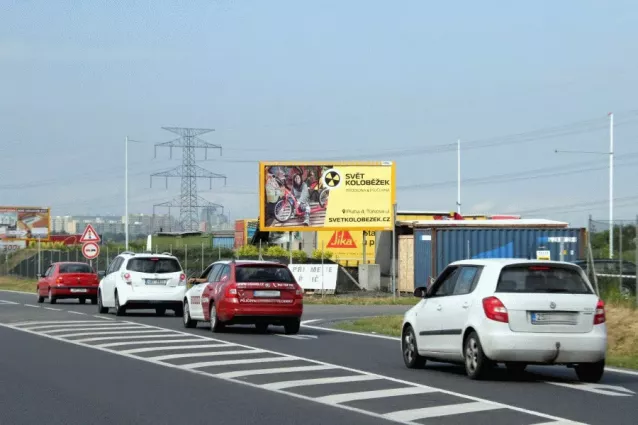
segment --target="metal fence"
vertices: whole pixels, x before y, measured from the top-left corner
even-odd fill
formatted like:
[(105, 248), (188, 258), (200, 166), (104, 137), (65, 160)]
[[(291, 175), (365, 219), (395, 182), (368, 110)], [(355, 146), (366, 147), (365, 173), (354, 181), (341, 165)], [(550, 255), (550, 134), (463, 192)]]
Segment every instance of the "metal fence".
[(615, 220), (611, 226), (609, 220), (595, 220), (590, 216), (588, 223), (588, 236), (587, 263), (590, 274), (595, 280), (601, 292), (616, 293), (624, 298), (635, 297), (638, 304), (638, 297), (636, 291), (638, 287), (638, 275), (636, 267), (638, 260), (637, 238), (638, 232), (638, 216), (632, 220)]

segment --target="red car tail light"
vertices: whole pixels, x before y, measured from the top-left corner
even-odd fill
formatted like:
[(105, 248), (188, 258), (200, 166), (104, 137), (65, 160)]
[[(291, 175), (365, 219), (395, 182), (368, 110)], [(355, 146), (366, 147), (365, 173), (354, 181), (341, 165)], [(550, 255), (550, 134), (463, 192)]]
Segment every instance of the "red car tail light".
[(603, 300), (599, 299), (596, 308), (594, 319), (594, 323), (595, 325), (605, 323), (606, 319), (605, 310), (605, 305)]
[(64, 282), (62, 277), (58, 277), (56, 280), (57, 285), (58, 284), (60, 284), (64, 283)]
[(236, 283), (230, 283), (226, 288), (225, 293), (225, 297), (228, 298), (237, 298), (238, 296), (237, 291), (237, 287)]
[(508, 312), (503, 303), (496, 297), (492, 296), (493, 297), (484, 298), (482, 301), (484, 311), (487, 318), (495, 321), (504, 323), (508, 323), (509, 319)]
[(132, 283), (132, 279), (130, 273), (125, 273), (123, 276), (123, 278), (127, 284), (131, 285)]

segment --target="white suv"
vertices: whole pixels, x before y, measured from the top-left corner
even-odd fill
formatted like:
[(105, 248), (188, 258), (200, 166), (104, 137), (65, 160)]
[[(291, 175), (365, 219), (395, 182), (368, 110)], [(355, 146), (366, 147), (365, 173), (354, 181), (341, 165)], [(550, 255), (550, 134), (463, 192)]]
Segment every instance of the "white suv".
[(503, 363), (513, 372), (521, 374), (528, 364), (563, 365), (574, 368), (580, 380), (587, 382), (598, 382), (604, 373), (607, 338), (604, 303), (596, 294), (582, 269), (573, 264), (564, 262), (511, 259), (485, 259), (481, 260), (465, 260), (451, 263), (428, 289), (416, 287), (415, 296), (424, 298), (405, 314), (402, 333), (402, 352), (405, 365), (410, 368), (424, 367), (427, 359), (464, 363), (467, 375), (474, 380), (483, 377), (495, 363)]
[(108, 313), (109, 308), (115, 308), (117, 315), (124, 315), (127, 309), (154, 309), (158, 315), (164, 315), (167, 308), (173, 310), (176, 316), (181, 316), (183, 312), (182, 302), (186, 289), (186, 276), (177, 258), (167, 253), (161, 254), (137, 254), (130, 252), (124, 252), (116, 257), (108, 267), (98, 287), (98, 312), (102, 314)]

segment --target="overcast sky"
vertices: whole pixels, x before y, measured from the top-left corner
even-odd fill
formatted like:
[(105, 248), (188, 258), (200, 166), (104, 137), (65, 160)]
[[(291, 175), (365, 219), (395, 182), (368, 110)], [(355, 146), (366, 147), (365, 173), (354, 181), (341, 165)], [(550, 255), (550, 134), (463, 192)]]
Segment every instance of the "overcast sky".
[(456, 139), (462, 139), (463, 213), (520, 213), (527, 217), (560, 219), (584, 226), (588, 214), (608, 219), (608, 156), (589, 154), (555, 154), (554, 149), (605, 152), (609, 150), (608, 112), (615, 112), (617, 218), (633, 219), (638, 213), (638, 148), (635, 143), (638, 132), (638, 3), (630, 1), (483, 1), (445, 2), (423, 1), (169, 1), (73, 2), (13, 0), (2, 4), (0, 23), (0, 205), (51, 205), (53, 214), (124, 214), (124, 136), (144, 142), (130, 144), (130, 212), (152, 212), (152, 205), (173, 198), (179, 193), (180, 179), (156, 179), (150, 189), (150, 174), (180, 165), (180, 150), (158, 149), (155, 160), (153, 144), (175, 138), (163, 126), (212, 128), (203, 139), (223, 146), (223, 156), (212, 150), (201, 166), (227, 176), (227, 183), (200, 181), (201, 195), (226, 207), (233, 219), (256, 217), (258, 213), (257, 160), (378, 159), (396, 160), (399, 210), (455, 210), (456, 195)]

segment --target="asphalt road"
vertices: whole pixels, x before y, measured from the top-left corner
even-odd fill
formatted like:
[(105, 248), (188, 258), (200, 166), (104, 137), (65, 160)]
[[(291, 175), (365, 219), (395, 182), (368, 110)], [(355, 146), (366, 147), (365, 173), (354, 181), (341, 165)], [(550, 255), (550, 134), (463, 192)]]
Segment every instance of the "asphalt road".
[[(179, 318), (142, 312), (119, 318), (109, 314), (95, 317), (96, 307), (70, 301), (54, 305), (36, 304), (34, 296), (0, 291), (0, 339), (3, 343), (2, 372), (10, 384), (0, 389), (1, 399), (14, 408), (0, 410), (0, 424), (35, 423), (36, 417), (50, 422), (51, 406), (71, 403), (70, 416), (55, 414), (60, 423), (105, 423), (114, 417), (126, 419), (119, 423), (170, 423), (179, 411), (181, 421), (197, 423), (207, 420), (210, 408), (198, 409), (199, 403), (219, 412), (221, 423), (312, 423), (380, 423), (459, 424), (559, 424), (576, 423), (599, 424), (635, 424), (638, 416), (638, 374), (607, 372), (600, 386), (577, 384), (574, 372), (565, 368), (534, 368), (522, 378), (514, 379), (503, 370), (498, 370), (490, 381), (468, 381), (461, 367), (433, 364), (421, 371), (408, 370), (403, 365), (397, 340), (356, 335), (322, 329), (322, 323), (345, 318), (404, 312), (408, 307), (359, 306), (306, 306), (304, 321), (312, 321), (296, 336), (286, 336), (275, 326), (268, 335), (260, 335), (250, 328), (236, 328), (221, 334), (212, 334), (205, 323), (193, 330), (184, 329)], [(55, 388), (53, 399), (33, 407), (31, 394), (48, 394)], [(78, 420), (78, 410), (94, 418), (95, 422)], [(127, 410), (128, 400), (135, 400), (135, 410)], [(172, 404), (162, 402), (165, 397), (173, 397)], [(247, 396), (251, 407), (245, 408)], [(81, 403), (72, 402), (77, 395)]]

